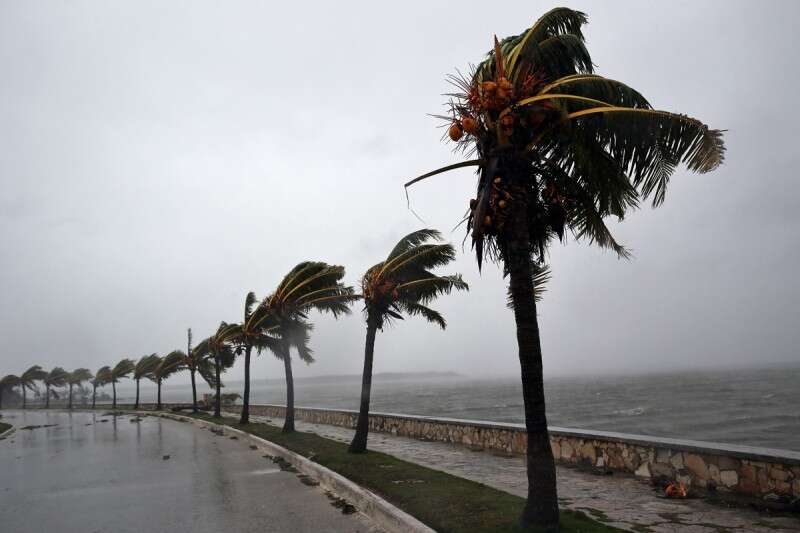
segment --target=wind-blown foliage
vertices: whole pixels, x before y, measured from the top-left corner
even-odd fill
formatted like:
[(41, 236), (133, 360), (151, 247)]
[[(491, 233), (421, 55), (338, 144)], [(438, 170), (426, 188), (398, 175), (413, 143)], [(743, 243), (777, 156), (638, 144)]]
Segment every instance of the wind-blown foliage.
[(195, 357), (202, 359), (209, 359), (213, 362), (214, 372), (214, 386), (216, 390), (214, 413), (214, 417), (221, 417), (221, 389), (223, 385), (221, 381), (221, 373), (234, 365), (236, 355), (234, 349), (229, 342), (229, 338), (232, 329), (231, 325), (224, 322), (221, 322), (215, 334), (201, 341), (193, 350)]
[(9, 390), (9, 391), (20, 385), (20, 378), (15, 375), (5, 375), (0, 381), (0, 409), (2, 409), (2, 399), (4, 391)]
[(249, 424), (250, 380), (250, 361), (252, 349), (256, 348), (259, 354), (267, 348), (274, 353), (280, 353), (280, 340), (276, 337), (278, 325), (275, 315), (269, 312), (265, 302), (259, 303), (255, 293), (251, 291), (246, 296), (244, 305), (243, 322), (236, 324), (231, 324), (227, 334), (229, 342), (234, 345), (237, 355), (245, 354), (244, 369), (245, 373), (244, 380), (243, 403), (240, 424)]
[(157, 410), (162, 409), (161, 394), (162, 381), (185, 368), (185, 354), (181, 351), (177, 350), (170, 353), (163, 358), (160, 358), (158, 363), (152, 371), (152, 375), (147, 377), (157, 384)]
[(92, 372), (84, 368), (79, 368), (68, 374), (67, 381), (69, 388), (69, 393), (68, 408), (72, 409), (73, 405), (72, 401), (73, 397), (73, 387), (80, 387), (83, 383), (92, 379), (93, 377)]
[(135, 365), (132, 374), (132, 378), (136, 384), (136, 392), (135, 409), (138, 409), (140, 405), (140, 381), (143, 379), (152, 379), (155, 369), (159, 364), (161, 360), (157, 354), (153, 353), (142, 357)]
[(294, 431), (294, 393), (290, 351), (292, 347), (296, 349), (301, 360), (307, 363), (313, 362), (312, 352), (308, 344), (312, 325), (307, 321), (309, 312), (313, 310), (330, 313), (336, 318), (350, 312), (349, 304), (358, 298), (352, 287), (346, 286), (341, 282), (345, 272), (344, 267), (329, 265), (323, 262), (306, 261), (298, 264), (285, 276), (274, 292), (265, 299), (263, 303), (266, 312), (272, 315), (277, 326), (273, 331), (281, 340), (281, 346), (276, 352), (271, 346), (267, 346), (279, 359), (283, 359), (287, 385), (287, 403), (286, 416), (283, 429), (287, 432)]
[(39, 365), (32, 366), (19, 376), (19, 386), (21, 387), (23, 398), (23, 409), (27, 407), (27, 391), (37, 391), (36, 382), (43, 380), (47, 377), (47, 372), (42, 369)]
[(191, 384), (192, 388), (192, 407), (194, 413), (198, 412), (196, 378), (198, 372), (211, 388), (215, 388), (214, 364), (211, 355), (208, 353), (199, 352), (192, 347), (192, 331), (190, 327), (187, 331), (187, 352), (183, 352), (179, 350), (174, 351), (183, 355), (183, 363), (190, 373)]
[(108, 366), (103, 366), (98, 370), (93, 379), (90, 380), (90, 384), (92, 385), (92, 409), (94, 409), (96, 405), (96, 396), (97, 388), (105, 385), (111, 382), (111, 368)]
[(369, 407), (371, 392), (372, 368), (376, 331), (382, 329), (386, 323), (392, 320), (403, 320), (403, 314), (411, 316), (420, 316), (429, 322), (434, 323), (443, 329), (447, 326), (444, 317), (438, 312), (430, 308), (429, 304), (442, 294), (448, 294), (453, 290), (468, 290), (468, 286), (459, 275), (439, 275), (432, 272), (435, 268), (447, 265), (455, 259), (455, 251), (451, 244), (442, 244), (440, 232), (430, 229), (423, 229), (408, 234), (399, 241), (384, 260), (368, 269), (362, 279), (362, 297), (364, 301), (364, 311), (367, 323), (367, 333), (360, 409), (355, 436), (349, 448), (351, 452), (358, 453), (366, 451), (369, 423)]
[(721, 132), (685, 115), (655, 110), (638, 91), (618, 81), (596, 75), (581, 28), (588, 20), (584, 13), (561, 7), (549, 11), (521, 34), (495, 41), (492, 50), (467, 76), (459, 75), (449, 78), (457, 89), (448, 104), (449, 137), (463, 151), (474, 158), (430, 172), (408, 182), (405, 187), (443, 172), (468, 166), (478, 166), (477, 192), (466, 218), (479, 268), (485, 257), (500, 262), (509, 278), (509, 299), (515, 315), (527, 429), (528, 498), (521, 525), (557, 529), (558, 509), (554, 463), (548, 435), (542, 379), (541, 346), (536, 312), (536, 284), (548, 276), (545, 263), (549, 244), (571, 232), (576, 239), (614, 250), (620, 258), (629, 258), (629, 252), (614, 237), (604, 221), (610, 216), (621, 220), (647, 199), (655, 206), (663, 203), (670, 178), (681, 163), (694, 173), (711, 172), (723, 162), (725, 149)]
[(45, 407), (50, 408), (50, 400), (51, 396), (57, 399), (59, 398), (58, 392), (52, 389), (57, 388), (61, 388), (67, 385), (67, 380), (69, 376), (67, 371), (60, 367), (56, 367), (49, 372), (47, 374), (42, 380), (45, 386), (45, 394), (46, 402)]
[(116, 385), (120, 380), (128, 377), (135, 370), (135, 364), (130, 358), (124, 358), (111, 369), (109, 375), (109, 381), (112, 385), (113, 400), (112, 404), (112, 408), (115, 409), (117, 404), (116, 399)]

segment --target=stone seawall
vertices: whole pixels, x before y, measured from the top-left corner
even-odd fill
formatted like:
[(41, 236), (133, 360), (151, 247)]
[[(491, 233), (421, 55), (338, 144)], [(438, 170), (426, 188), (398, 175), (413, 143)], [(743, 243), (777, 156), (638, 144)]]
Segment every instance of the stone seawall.
[[(642, 478), (679, 481), (688, 486), (722, 494), (736, 494), (779, 502), (789, 502), (800, 497), (800, 452), (607, 432), (550, 427), (553, 452), (558, 463), (592, 467), (630, 473)], [(418, 439), (453, 443), (511, 454), (524, 455), (526, 448), (526, 437), (524, 425), (382, 413), (370, 413), (370, 430)], [(296, 419), (314, 423), (355, 428), (357, 411), (296, 407)], [(283, 419), (286, 407), (278, 405), (251, 405), (251, 414)], [(240, 406), (225, 408), (238, 413)]]

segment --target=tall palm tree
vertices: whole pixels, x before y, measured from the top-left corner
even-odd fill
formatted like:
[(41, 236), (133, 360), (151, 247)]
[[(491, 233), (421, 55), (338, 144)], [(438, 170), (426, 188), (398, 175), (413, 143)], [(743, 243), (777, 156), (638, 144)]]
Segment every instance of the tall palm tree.
[(15, 375), (5, 375), (0, 381), (0, 409), (2, 409), (2, 400), (4, 391), (9, 390), (13, 390), (13, 388), (19, 386), (20, 382), (20, 378)]
[(62, 367), (57, 367), (48, 372), (47, 374), (43, 380), (42, 380), (45, 386), (46, 392), (46, 403), (45, 408), (49, 409), (50, 405), (50, 401), (51, 393), (57, 400), (59, 395), (53, 389), (54, 387), (59, 388), (63, 387), (67, 385), (67, 379), (69, 375)]
[(161, 393), (163, 380), (180, 371), (185, 368), (185, 354), (181, 351), (173, 351), (163, 358), (159, 358), (159, 362), (153, 370), (149, 378), (157, 384), (157, 411), (162, 409)]
[(22, 389), (23, 401), (23, 409), (27, 409), (27, 397), (26, 390), (36, 390), (36, 381), (40, 381), (46, 378), (47, 374), (39, 365), (34, 365), (19, 376), (19, 385)]
[(155, 369), (161, 361), (160, 357), (156, 353), (144, 356), (135, 364), (131, 377), (136, 382), (136, 390), (135, 409), (139, 410), (140, 400), (140, 382), (142, 378), (152, 379), (153, 373)]
[(245, 357), (244, 364), (243, 406), (240, 418), (240, 424), (249, 424), (250, 386), (250, 366), (251, 354), (254, 347), (260, 352), (264, 349), (270, 349), (275, 353), (279, 353), (279, 339), (274, 336), (277, 332), (277, 323), (263, 302), (257, 305), (258, 301), (254, 292), (249, 292), (246, 296), (242, 323), (232, 324), (228, 336), (229, 342), (236, 347), (237, 354), (243, 353)]
[(96, 405), (96, 391), (98, 387), (104, 386), (111, 381), (111, 368), (108, 366), (102, 366), (97, 372), (94, 377), (90, 382), (93, 388), (92, 397), (92, 409), (95, 409)]
[(112, 385), (112, 395), (113, 393), (112, 409), (116, 409), (117, 402), (116, 401), (116, 385), (120, 380), (129, 376), (135, 370), (135, 364), (130, 358), (124, 358), (111, 369), (109, 376), (109, 381)]
[(670, 177), (681, 162), (691, 171), (702, 173), (712, 171), (722, 163), (724, 155), (722, 133), (684, 115), (655, 110), (639, 92), (620, 82), (595, 75), (581, 28), (588, 21), (585, 13), (556, 7), (521, 34), (495, 42), (487, 57), (467, 76), (451, 77), (459, 92), (450, 98), (449, 137), (462, 149), (478, 158), (439, 169), (409, 181), (408, 186), (422, 179), (451, 169), (478, 166), (477, 197), (471, 200), (467, 220), (479, 267), (484, 257), (499, 262), (510, 279), (509, 290), (516, 323), (527, 433), (528, 497), (522, 519), (523, 526), (556, 527), (559, 521), (554, 463), (548, 434), (542, 378), (542, 361), (533, 282), (537, 267), (544, 267), (549, 244), (569, 229), (575, 237), (613, 250), (621, 257), (629, 257), (628, 251), (616, 241), (603, 220), (610, 215), (620, 219), (638, 207), (640, 200), (651, 198), (654, 207), (663, 202)]
[(69, 393), (68, 408), (73, 409), (73, 387), (82, 385), (82, 383), (90, 380), (94, 377), (88, 369), (83, 368), (79, 368), (68, 374), (67, 381), (69, 388)]
[(213, 385), (216, 391), (214, 413), (214, 417), (221, 418), (221, 389), (223, 386), (221, 380), (221, 373), (225, 370), (233, 366), (235, 359), (235, 353), (234, 349), (229, 342), (232, 326), (222, 321), (215, 334), (203, 340), (194, 348), (195, 357), (204, 358), (210, 358), (213, 360), (214, 370)]
[(423, 229), (406, 235), (393, 248), (386, 259), (368, 269), (362, 279), (362, 295), (367, 326), (361, 400), (355, 435), (348, 450), (353, 453), (366, 452), (369, 427), (369, 409), (371, 393), (373, 358), (376, 333), (393, 319), (402, 320), (404, 315), (420, 316), (429, 322), (439, 325), (443, 329), (447, 326), (443, 315), (427, 306), (441, 294), (448, 294), (453, 290), (468, 290), (468, 286), (459, 275), (440, 276), (430, 271), (434, 268), (447, 265), (455, 259), (455, 251), (451, 244), (440, 244), (434, 241), (441, 241), (440, 232), (430, 229)]
[(308, 313), (313, 310), (330, 313), (336, 317), (350, 312), (349, 304), (357, 298), (352, 287), (340, 283), (345, 273), (344, 266), (333, 266), (323, 262), (307, 262), (298, 263), (283, 279), (274, 292), (265, 299), (263, 303), (267, 311), (272, 314), (277, 326), (274, 331), (281, 340), (281, 348), (274, 354), (284, 362), (287, 391), (286, 413), (283, 432), (294, 432), (294, 393), (290, 351), (292, 346), (298, 350), (299, 357), (307, 363), (314, 361), (307, 343), (311, 326), (307, 321)]

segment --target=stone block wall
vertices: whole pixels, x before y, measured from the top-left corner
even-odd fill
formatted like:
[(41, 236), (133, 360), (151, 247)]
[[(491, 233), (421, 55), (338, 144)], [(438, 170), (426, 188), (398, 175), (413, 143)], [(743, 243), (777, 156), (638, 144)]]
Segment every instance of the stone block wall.
[[(559, 463), (605, 469), (629, 473), (641, 478), (683, 482), (687, 486), (699, 489), (787, 502), (800, 498), (800, 452), (605, 432), (550, 427), (553, 454)], [(370, 430), (423, 440), (446, 442), (517, 455), (524, 455), (527, 442), (524, 425), (381, 413), (370, 413)], [(357, 411), (299, 407), (295, 409), (295, 418), (309, 422), (355, 428)], [(251, 405), (251, 414), (283, 419), (286, 407), (278, 405)], [(227, 408), (238, 412), (240, 407)]]

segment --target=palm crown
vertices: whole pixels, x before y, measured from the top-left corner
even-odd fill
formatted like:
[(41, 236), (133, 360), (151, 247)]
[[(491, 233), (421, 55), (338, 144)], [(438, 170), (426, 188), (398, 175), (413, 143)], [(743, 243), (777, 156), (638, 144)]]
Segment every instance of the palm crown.
[(111, 383), (118, 383), (120, 379), (128, 377), (135, 369), (135, 363), (131, 359), (125, 358), (112, 368), (108, 376)]
[(522, 208), (530, 237), (530, 251), (541, 261), (552, 237), (563, 238), (565, 227), (571, 230), (577, 239), (585, 238), (626, 258), (629, 252), (614, 239), (604, 222), (606, 216), (624, 217), (627, 212), (638, 207), (640, 200), (651, 198), (655, 206), (663, 202), (669, 178), (681, 161), (689, 170), (705, 174), (723, 162), (724, 150), (722, 132), (684, 115), (655, 110), (639, 92), (620, 82), (595, 75), (581, 28), (588, 20), (584, 13), (557, 7), (540, 18), (533, 26), (521, 34), (495, 42), (495, 46), (469, 76), (452, 76), (451, 81), (458, 87), (449, 104), (450, 138), (466, 151), (475, 153), (480, 157), (423, 175), (406, 185), (447, 170), (472, 165), (480, 167), (477, 197), (471, 201), (467, 218), (479, 264), (484, 256), (505, 259), (513, 203)]
[(55, 387), (64, 387), (67, 383), (69, 373), (60, 367), (56, 367), (47, 373), (46, 377), (42, 380), (48, 388)]
[(84, 368), (80, 368), (68, 374), (67, 383), (74, 386), (80, 386), (82, 383), (92, 379), (93, 377), (92, 373), (88, 369)]
[(96, 387), (104, 386), (106, 384), (111, 382), (111, 368), (108, 366), (102, 366), (97, 372), (94, 377), (91, 381), (92, 385)]
[(185, 368), (185, 354), (177, 349), (163, 358), (159, 358), (158, 364), (155, 367), (152, 372), (152, 377), (153, 381), (158, 382), (162, 381), (177, 372)]
[(453, 261), (455, 257), (453, 245), (427, 242), (442, 240), (438, 230), (424, 229), (412, 233), (402, 238), (392, 250), (385, 260), (371, 267), (364, 275), (362, 281), (362, 295), (368, 320), (375, 320), (378, 328), (382, 328), (387, 320), (403, 318), (401, 313), (421, 316), (445, 329), (446, 323), (441, 314), (426, 305), (441, 294), (446, 294), (453, 290), (467, 290), (468, 286), (459, 275), (448, 275), (442, 276), (434, 274), (430, 270)]
[(132, 378), (135, 380), (147, 379), (152, 377), (155, 369), (161, 361), (158, 355), (156, 353), (144, 356), (136, 363), (132, 372)]
[(19, 385), (25, 389), (30, 390), (36, 390), (35, 382), (43, 380), (47, 377), (47, 372), (42, 369), (40, 365), (34, 365), (21, 374), (19, 378)]

